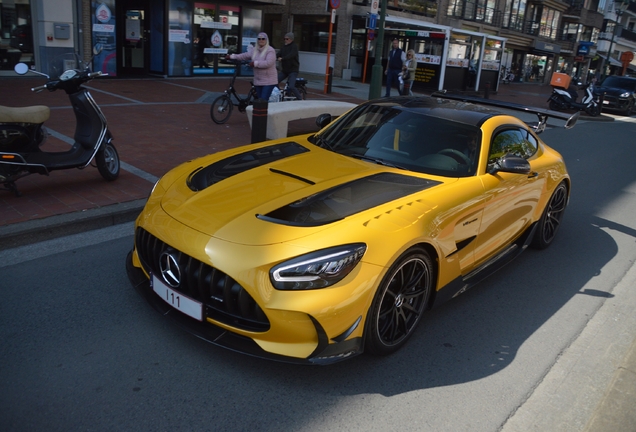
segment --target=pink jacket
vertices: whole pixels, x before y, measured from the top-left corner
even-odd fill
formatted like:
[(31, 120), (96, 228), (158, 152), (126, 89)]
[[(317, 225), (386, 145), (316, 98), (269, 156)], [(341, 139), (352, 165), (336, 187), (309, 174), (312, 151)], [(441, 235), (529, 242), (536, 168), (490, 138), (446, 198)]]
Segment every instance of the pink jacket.
[(278, 84), (278, 73), (276, 67), (276, 54), (275, 49), (268, 45), (264, 58), (256, 47), (252, 52), (247, 52), (240, 54), (233, 54), (230, 58), (241, 60), (253, 60), (254, 64), (254, 79), (253, 81), (255, 86), (276, 85)]

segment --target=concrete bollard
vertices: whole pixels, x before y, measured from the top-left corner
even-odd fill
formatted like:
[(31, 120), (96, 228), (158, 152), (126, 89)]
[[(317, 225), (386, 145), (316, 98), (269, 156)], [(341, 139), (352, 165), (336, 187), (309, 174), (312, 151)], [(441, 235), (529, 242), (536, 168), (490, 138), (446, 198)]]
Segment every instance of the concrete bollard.
[(256, 99), (253, 104), (252, 124), (251, 139), (251, 143), (261, 142), (266, 140), (267, 128), (268, 106), (268, 101), (264, 99)]

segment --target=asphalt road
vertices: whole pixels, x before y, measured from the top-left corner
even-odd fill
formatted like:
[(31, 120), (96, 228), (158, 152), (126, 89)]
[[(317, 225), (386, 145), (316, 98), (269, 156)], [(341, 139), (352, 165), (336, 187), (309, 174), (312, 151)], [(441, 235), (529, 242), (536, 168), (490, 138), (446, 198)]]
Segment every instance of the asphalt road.
[[(549, 129), (541, 136), (564, 155), (573, 179), (573, 194), (557, 241), (546, 251), (531, 250), (480, 285), (429, 314), (407, 346), (395, 355), (383, 358), (362, 356), (328, 367), (302, 367), (263, 361), (217, 348), (181, 331), (156, 313), (133, 290), (126, 277), (124, 259), (132, 244), (132, 223), (0, 252), (0, 344), (0, 428), (4, 431), (220, 430), (241, 431), (405, 430), (409, 431), (584, 430), (613, 373), (611, 368), (634, 338), (636, 297), (632, 267), (636, 257), (636, 204), (634, 123), (589, 123), (581, 123), (572, 130)], [(580, 377), (580, 386), (573, 386), (567, 375), (583, 366), (594, 372)], [(577, 405), (558, 407), (561, 401), (577, 396)]]

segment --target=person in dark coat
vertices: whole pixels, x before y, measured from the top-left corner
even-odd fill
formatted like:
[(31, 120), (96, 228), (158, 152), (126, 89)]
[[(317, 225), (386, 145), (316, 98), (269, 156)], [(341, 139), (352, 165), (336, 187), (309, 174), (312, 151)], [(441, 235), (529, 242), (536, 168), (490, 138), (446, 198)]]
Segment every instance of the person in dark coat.
[(385, 71), (386, 79), (386, 90), (385, 97), (389, 97), (391, 92), (391, 88), (395, 83), (399, 90), (399, 75), (402, 71), (403, 64), (406, 60), (406, 55), (404, 51), (399, 48), (399, 42), (397, 38), (392, 40), (392, 49), (389, 53), (387, 64)]
[(278, 75), (278, 79), (279, 83), (288, 77), (288, 87), (296, 98), (296, 100), (302, 100), (302, 96), (295, 86), (296, 79), (299, 71), (299, 55), (298, 48), (294, 41), (294, 34), (290, 32), (284, 35), (284, 44), (278, 54), (278, 59), (281, 63), (281, 70)]

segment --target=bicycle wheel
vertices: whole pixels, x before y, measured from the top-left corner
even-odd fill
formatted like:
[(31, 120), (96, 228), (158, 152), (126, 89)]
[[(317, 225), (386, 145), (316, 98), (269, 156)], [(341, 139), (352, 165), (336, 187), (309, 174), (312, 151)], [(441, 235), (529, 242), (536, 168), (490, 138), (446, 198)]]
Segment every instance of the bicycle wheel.
[(218, 124), (222, 124), (226, 122), (229, 118), (232, 112), (233, 108), (233, 104), (231, 98), (227, 95), (224, 94), (216, 98), (213, 102), (210, 109), (210, 114), (213, 121)]
[(297, 89), (301, 95), (302, 100), (306, 100), (307, 98), (307, 91), (305, 86), (303, 85), (304, 86), (297, 87)]

